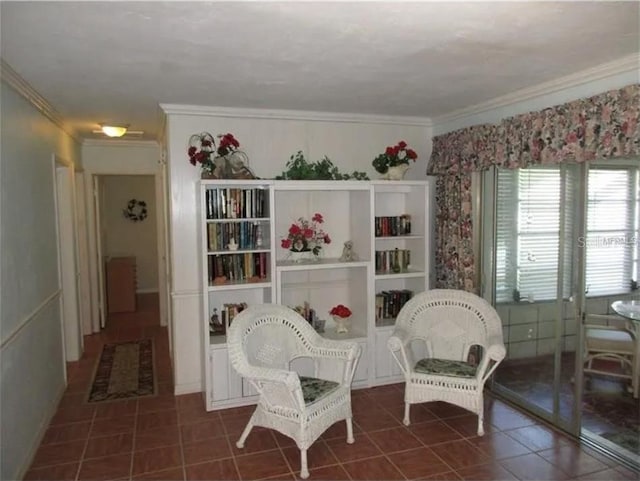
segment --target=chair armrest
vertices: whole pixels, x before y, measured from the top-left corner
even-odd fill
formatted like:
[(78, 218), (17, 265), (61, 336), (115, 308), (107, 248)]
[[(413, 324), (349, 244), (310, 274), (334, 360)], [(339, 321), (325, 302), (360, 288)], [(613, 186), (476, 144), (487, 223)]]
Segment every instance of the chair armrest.
[(346, 361), (352, 361), (357, 359), (360, 352), (360, 348), (359, 344), (355, 342), (331, 340), (323, 338), (320, 338), (320, 340), (315, 342), (311, 347), (314, 357), (330, 358), (335, 359), (340, 359)]
[(411, 339), (409, 332), (400, 327), (396, 327), (387, 342), (387, 346), (398, 365), (405, 376), (405, 377), (409, 376), (414, 364), (412, 349), (408, 349)]
[(402, 350), (405, 346), (409, 344), (410, 340), (410, 336), (408, 332), (404, 329), (400, 327), (396, 327), (387, 342), (387, 346), (391, 351), (395, 351)]
[(506, 355), (506, 349), (503, 343), (497, 338), (489, 338), (489, 345), (486, 351), (486, 355), (491, 359), (495, 361), (499, 361), (503, 360)]
[(282, 384), (286, 385), (292, 391), (301, 385), (297, 373), (286, 370), (253, 366), (250, 365), (238, 373), (243, 377), (254, 382), (268, 382)]

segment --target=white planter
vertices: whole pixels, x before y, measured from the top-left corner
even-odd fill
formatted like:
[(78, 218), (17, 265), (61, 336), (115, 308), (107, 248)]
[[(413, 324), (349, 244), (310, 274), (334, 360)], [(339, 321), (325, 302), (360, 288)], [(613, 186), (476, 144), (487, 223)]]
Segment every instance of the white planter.
[(405, 174), (409, 168), (409, 164), (400, 164), (395, 166), (389, 167), (387, 171), (381, 178), (387, 180), (402, 180)]

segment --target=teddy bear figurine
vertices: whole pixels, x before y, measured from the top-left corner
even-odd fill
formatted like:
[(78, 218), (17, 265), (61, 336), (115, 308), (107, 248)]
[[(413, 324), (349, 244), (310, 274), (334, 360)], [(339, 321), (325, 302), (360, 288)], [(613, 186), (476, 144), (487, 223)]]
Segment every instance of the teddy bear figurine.
[(353, 243), (350, 239), (344, 243), (343, 251), (341, 256), (339, 260), (342, 262), (350, 262), (359, 260), (358, 256), (353, 249)]

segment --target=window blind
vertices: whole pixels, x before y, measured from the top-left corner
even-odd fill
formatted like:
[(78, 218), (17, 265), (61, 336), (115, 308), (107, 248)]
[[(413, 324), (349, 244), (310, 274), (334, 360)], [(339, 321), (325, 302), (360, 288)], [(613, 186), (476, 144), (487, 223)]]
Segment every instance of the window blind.
[[(557, 292), (560, 237), (561, 208), (566, 210), (564, 226), (566, 239), (563, 255), (564, 274), (562, 283), (564, 296), (568, 296), (571, 283), (572, 256), (571, 245), (573, 225), (574, 179), (562, 173), (559, 168), (535, 169), (504, 170), (498, 171), (497, 190), (496, 255), (496, 302), (506, 302), (519, 299), (543, 300), (556, 298)], [(514, 299), (514, 289), (518, 293)]]
[(616, 169), (590, 168), (588, 178), (586, 244), (586, 287), (588, 296), (614, 294), (628, 291), (631, 279), (637, 279), (638, 235), (638, 169)]

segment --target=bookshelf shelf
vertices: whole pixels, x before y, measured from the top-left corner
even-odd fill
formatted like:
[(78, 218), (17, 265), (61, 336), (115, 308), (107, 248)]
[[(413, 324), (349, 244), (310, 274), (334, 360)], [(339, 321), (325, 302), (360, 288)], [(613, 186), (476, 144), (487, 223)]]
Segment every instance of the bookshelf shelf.
[(401, 272), (397, 273), (393, 272), (381, 272), (375, 274), (375, 280), (393, 279), (416, 278), (420, 278), (425, 276), (425, 271), (409, 271), (407, 272)]
[[(275, 303), (291, 306), (307, 306), (314, 311), (317, 319), (325, 321), (323, 337), (335, 340), (355, 340), (363, 349), (353, 381), (354, 388), (400, 381), (401, 373), (395, 369), (386, 344), (396, 320), (389, 312), (397, 313), (401, 303), (412, 294), (428, 289), (430, 258), (429, 231), (430, 181), (333, 181), (213, 180), (200, 182), (199, 213), (201, 229), (202, 320), (204, 352), (206, 409), (210, 410), (249, 404), (256, 401), (256, 391), (235, 373), (229, 362), (225, 334), (209, 335), (209, 322), (214, 312), (221, 313), (229, 306)], [(324, 217), (323, 230), (330, 235), (332, 243), (323, 245), (320, 259), (306, 262), (288, 260), (288, 251), (280, 246), (291, 224), (301, 217), (310, 219), (316, 212)], [(338, 334), (329, 310), (339, 304), (344, 304), (353, 311), (348, 332)], [(358, 261), (340, 262), (345, 241), (351, 241)], [(376, 271), (377, 266), (405, 268), (402, 272)], [(236, 251), (226, 247), (232, 238), (239, 244)], [(229, 280), (219, 284), (214, 280), (226, 274)], [(247, 280), (256, 276), (263, 276), (257, 283)], [(382, 297), (388, 304), (379, 307)]]

